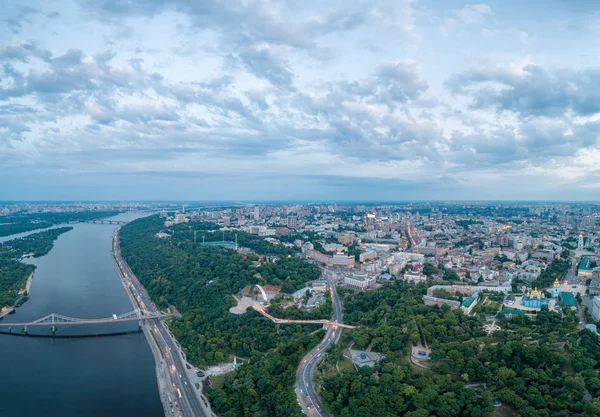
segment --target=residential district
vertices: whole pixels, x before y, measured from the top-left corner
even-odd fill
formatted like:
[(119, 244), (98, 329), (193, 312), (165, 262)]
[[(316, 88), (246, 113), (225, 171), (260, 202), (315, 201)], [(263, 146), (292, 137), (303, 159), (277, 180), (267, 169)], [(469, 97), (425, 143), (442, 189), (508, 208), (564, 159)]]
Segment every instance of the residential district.
[[(304, 256), (330, 269), (340, 285), (356, 290), (367, 291), (379, 288), (390, 280), (432, 283), (423, 299), (426, 305), (447, 305), (452, 309), (461, 309), (468, 315), (493, 315), (500, 312), (510, 315), (534, 315), (544, 307), (556, 312), (563, 306), (579, 310), (582, 325), (597, 333), (596, 325), (586, 323), (585, 311), (597, 322), (600, 318), (600, 206), (589, 204), (423, 203), (388, 205), (349, 205), (330, 204), (254, 205), (196, 210), (182, 208), (170, 216), (162, 210), (166, 228), (174, 224), (198, 220), (217, 223), (222, 231), (242, 231), (263, 237), (272, 244), (300, 248)], [(195, 238), (206, 244), (226, 244), (237, 246), (236, 242), (219, 242), (213, 231)], [(295, 297), (302, 298), (308, 289), (316, 294), (324, 292), (323, 281), (318, 281), (296, 293)], [(504, 294), (500, 303), (484, 296), (491, 292)], [(320, 298), (312, 296), (310, 306), (314, 306)], [(161, 232), (158, 237), (169, 238), (168, 232)]]

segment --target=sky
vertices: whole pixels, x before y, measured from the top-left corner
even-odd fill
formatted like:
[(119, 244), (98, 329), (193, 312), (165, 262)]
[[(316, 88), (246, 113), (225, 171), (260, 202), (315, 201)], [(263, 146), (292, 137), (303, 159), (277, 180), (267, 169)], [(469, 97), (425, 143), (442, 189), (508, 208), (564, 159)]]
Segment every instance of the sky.
[(600, 200), (600, 3), (586, 0), (511, 0), (476, 2), (449, 0), (226, 0), (63, 0), (55, 2), (4, 0), (0, 28), (0, 200), (389, 200)]

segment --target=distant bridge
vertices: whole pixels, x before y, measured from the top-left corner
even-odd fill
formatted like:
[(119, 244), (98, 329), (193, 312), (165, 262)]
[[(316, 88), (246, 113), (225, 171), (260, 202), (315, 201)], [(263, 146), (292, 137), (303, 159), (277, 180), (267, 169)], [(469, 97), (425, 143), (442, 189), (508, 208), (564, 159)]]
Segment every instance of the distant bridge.
[(160, 314), (154, 313), (144, 310), (137, 309), (130, 312), (106, 318), (91, 319), (83, 318), (74, 318), (53, 313), (31, 322), (22, 322), (4, 323), (0, 322), (0, 327), (22, 327), (26, 330), (28, 327), (43, 326), (52, 326), (53, 328), (57, 326), (93, 324), (103, 324), (124, 322), (157, 319), (163, 319), (173, 317), (175, 315), (171, 313), (167, 314)]
[(267, 313), (261, 306), (253, 305), (252, 307), (257, 311), (264, 316), (268, 318), (275, 323), (279, 324), (282, 323), (310, 324), (318, 324), (329, 325), (333, 327), (340, 327), (352, 329), (357, 327), (329, 320), (322, 319), (320, 320), (294, 320), (282, 319), (274, 317)]
[(84, 223), (97, 224), (101, 224), (120, 225), (124, 225), (128, 222), (124, 221), (114, 220), (100, 219), (97, 219), (93, 220), (89, 220), (81, 221)]

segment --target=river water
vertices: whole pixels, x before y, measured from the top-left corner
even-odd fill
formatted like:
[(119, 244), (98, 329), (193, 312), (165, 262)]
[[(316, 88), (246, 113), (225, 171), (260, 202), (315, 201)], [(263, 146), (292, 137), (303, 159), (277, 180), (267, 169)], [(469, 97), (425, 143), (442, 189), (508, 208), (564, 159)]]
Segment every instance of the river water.
[[(73, 416), (96, 417), (156, 417), (164, 415), (159, 397), (153, 356), (142, 332), (123, 335), (85, 338), (43, 338), (0, 335), (0, 417), (66, 417)], [(115, 270), (110, 251), (114, 225), (75, 224), (73, 230), (62, 235), (56, 241), (49, 255), (29, 261), (37, 265), (31, 289), (31, 298), (12, 315), (5, 316), (3, 322), (29, 322), (51, 313), (80, 318), (104, 318), (134, 310)], [(57, 336), (71, 335), (98, 334), (137, 330), (137, 322), (115, 324), (74, 326), (58, 329)], [(44, 328), (31, 329), (30, 333), (50, 335), (50, 329)], [(140, 214), (121, 214), (113, 219), (130, 220)], [(21, 328), (13, 328), (13, 333), (20, 333)]]

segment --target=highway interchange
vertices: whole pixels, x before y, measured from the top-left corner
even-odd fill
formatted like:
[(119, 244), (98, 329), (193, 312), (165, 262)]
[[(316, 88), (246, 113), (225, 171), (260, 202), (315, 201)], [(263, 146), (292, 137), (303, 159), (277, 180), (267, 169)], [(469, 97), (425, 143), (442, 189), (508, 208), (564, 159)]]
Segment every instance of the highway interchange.
[[(167, 396), (169, 404), (165, 404), (164, 391), (161, 396), (167, 415), (178, 417), (208, 417), (212, 415), (208, 407), (208, 403), (204, 398), (200, 399), (201, 391), (196, 391), (187, 373), (195, 369), (190, 365), (186, 366), (176, 342), (166, 326), (161, 320), (155, 319), (146, 322), (144, 330), (153, 333), (155, 337), (148, 337), (151, 346), (157, 342), (165, 357), (160, 364), (166, 382), (169, 386)], [(133, 294), (134, 307), (158, 313), (158, 309), (152, 302), (145, 289), (139, 282), (129, 267), (121, 256), (118, 240), (118, 229), (114, 231), (113, 248), (114, 259), (118, 266), (118, 271), (129, 295)]]

